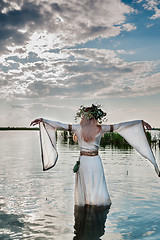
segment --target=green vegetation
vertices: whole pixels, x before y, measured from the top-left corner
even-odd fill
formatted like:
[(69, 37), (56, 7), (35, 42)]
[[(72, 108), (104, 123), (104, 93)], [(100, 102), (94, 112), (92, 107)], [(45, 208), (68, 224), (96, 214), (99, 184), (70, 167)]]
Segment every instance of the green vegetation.
[[(111, 145), (120, 148), (131, 148), (130, 144), (121, 136), (117, 133), (113, 133), (115, 132), (111, 133), (105, 133), (103, 137), (102, 136), (100, 145), (103, 147), (104, 147), (107, 145)], [(0, 131), (7, 131), (16, 130), (25, 131), (23, 130), (36, 131), (40, 129), (37, 127), (0, 127)], [(146, 135), (150, 145), (156, 148), (156, 146), (160, 147), (160, 140), (158, 139), (152, 139), (151, 137), (151, 133), (147, 131), (146, 130)], [(68, 135), (68, 131), (62, 131), (61, 135), (62, 135), (64, 141), (67, 141), (69, 138), (69, 143), (71, 144), (75, 144), (77, 143), (73, 141), (73, 133), (71, 132), (70, 131)], [(160, 129), (152, 129), (155, 130), (160, 130)], [(57, 130), (56, 132), (56, 138), (57, 136)]]
[(155, 130), (160, 131), (160, 128), (152, 128), (152, 130)]
[[(105, 133), (101, 140), (101, 146), (104, 147), (107, 145), (111, 145), (121, 148), (119, 147), (127, 148), (131, 148), (130, 144), (120, 135), (117, 133), (112, 132), (114, 133)], [(151, 133), (147, 131), (146, 130), (146, 135), (150, 145), (153, 145), (154, 143), (154, 142), (151, 138)]]
[(103, 148), (104, 147), (107, 145), (113, 145), (120, 148), (120, 147), (124, 147), (127, 148), (131, 147), (128, 143), (122, 136), (117, 133), (105, 133), (103, 137), (102, 136), (100, 144)]
[(64, 141), (67, 141), (68, 139), (68, 131), (62, 131), (61, 136), (62, 136)]

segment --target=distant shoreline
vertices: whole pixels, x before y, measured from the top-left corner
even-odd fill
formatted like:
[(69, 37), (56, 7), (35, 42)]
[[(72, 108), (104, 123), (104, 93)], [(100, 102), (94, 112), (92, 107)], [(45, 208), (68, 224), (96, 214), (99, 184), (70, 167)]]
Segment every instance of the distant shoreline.
[[(24, 130), (27, 131), (25, 130), (30, 131), (37, 131), (40, 129), (37, 127), (0, 127), (0, 131), (7, 131), (18, 130), (22, 130), (20, 131)], [(160, 128), (153, 128), (150, 130), (155, 130), (160, 131)]]
[(7, 131), (18, 130), (22, 130), (20, 131), (24, 130), (27, 131), (25, 130), (29, 131), (32, 130), (30, 131), (35, 131), (39, 130), (39, 128), (35, 128), (31, 127), (33, 128), (29, 127), (0, 127), (0, 131)]

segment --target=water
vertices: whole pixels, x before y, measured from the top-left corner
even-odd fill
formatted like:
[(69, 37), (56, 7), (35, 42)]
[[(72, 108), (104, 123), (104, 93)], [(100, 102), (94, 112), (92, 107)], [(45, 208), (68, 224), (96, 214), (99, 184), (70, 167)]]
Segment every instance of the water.
[[(160, 182), (152, 166), (148, 161), (144, 159), (132, 149), (117, 149), (109, 147), (99, 149), (103, 163), (110, 195), (112, 200), (112, 204), (110, 209), (83, 209), (85, 208), (74, 209), (74, 175), (72, 171), (73, 166), (76, 161), (79, 154), (77, 145), (70, 145), (64, 142), (59, 138), (57, 145), (59, 154), (59, 159), (57, 165), (53, 168), (46, 172), (42, 172), (41, 158), (38, 132), (10, 131), (12, 132), (0, 132), (0, 232), (0, 239), (4, 240), (17, 239), (34, 239), (38, 240), (53, 239), (59, 240), (63, 239), (86, 240), (110, 240), (133, 239), (156, 240), (160, 239), (160, 190), (159, 192)], [(160, 153), (158, 148), (155, 153), (158, 164), (160, 165)]]

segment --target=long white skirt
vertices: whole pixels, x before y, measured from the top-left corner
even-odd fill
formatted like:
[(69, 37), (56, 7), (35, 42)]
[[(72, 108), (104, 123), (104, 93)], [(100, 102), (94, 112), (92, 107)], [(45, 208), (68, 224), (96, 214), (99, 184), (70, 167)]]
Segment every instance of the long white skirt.
[(76, 173), (75, 186), (75, 205), (81, 206), (90, 205), (103, 206), (107, 206), (111, 205), (111, 202), (107, 188), (104, 172), (103, 167), (100, 156), (98, 155), (96, 156), (81, 156), (80, 159), (80, 166), (78, 172)]

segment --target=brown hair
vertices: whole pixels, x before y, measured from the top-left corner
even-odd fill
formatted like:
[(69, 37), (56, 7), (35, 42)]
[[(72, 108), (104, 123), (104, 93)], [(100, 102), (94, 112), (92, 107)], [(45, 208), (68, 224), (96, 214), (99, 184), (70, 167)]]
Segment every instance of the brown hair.
[(83, 117), (80, 123), (81, 127), (81, 135), (85, 142), (90, 142), (95, 140), (95, 136), (101, 131), (101, 126), (97, 124), (97, 120), (93, 119), (87, 119), (84, 117)]

